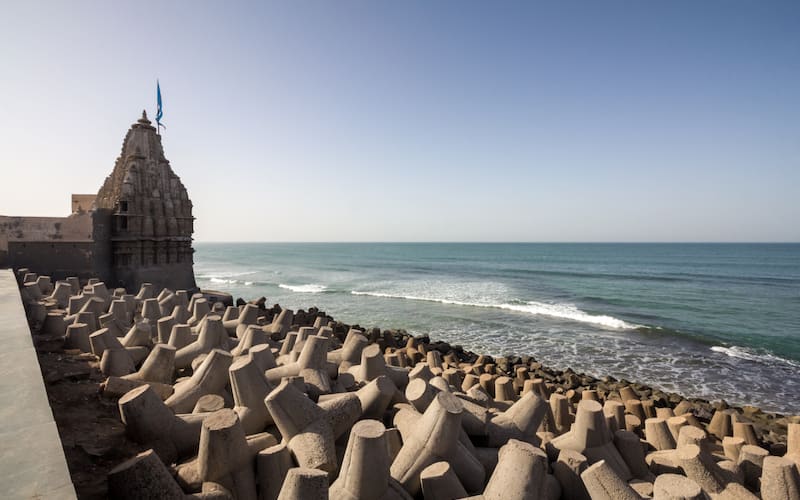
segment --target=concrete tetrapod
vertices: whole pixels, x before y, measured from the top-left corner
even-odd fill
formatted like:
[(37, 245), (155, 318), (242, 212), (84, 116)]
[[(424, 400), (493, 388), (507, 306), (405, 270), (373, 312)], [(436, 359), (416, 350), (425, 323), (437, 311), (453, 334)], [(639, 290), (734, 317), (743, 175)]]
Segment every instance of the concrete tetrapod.
[[(111, 313), (101, 314), (97, 319), (99, 324), (99, 328), (108, 328), (116, 337), (124, 337), (125, 333), (130, 330), (130, 325), (124, 325), (115, 319)], [(82, 313), (87, 314), (94, 315), (90, 313)], [(82, 317), (80, 314), (78, 318)]]
[(409, 380), (408, 374), (410, 370), (403, 368), (387, 366), (379, 344), (372, 344), (362, 349), (360, 365), (353, 366), (347, 371), (355, 377), (357, 381), (366, 383), (382, 375), (387, 375), (400, 390), (404, 390)]
[(224, 326), (227, 333), (241, 339), (248, 326), (257, 324), (259, 309), (255, 304), (246, 304), (243, 309), (238, 315), (236, 319), (224, 321)]
[(800, 470), (800, 423), (789, 423), (787, 431), (787, 452), (785, 456), (787, 458), (794, 461)]
[(655, 450), (659, 451), (673, 449), (676, 447), (676, 442), (666, 420), (662, 418), (649, 418), (645, 420), (645, 434), (647, 441)]
[(319, 469), (333, 473), (337, 467), (335, 440), (355, 423), (361, 415), (361, 405), (357, 395), (350, 394), (316, 405), (288, 379), (284, 379), (265, 399), (265, 404), (299, 466)]
[(170, 315), (173, 311), (177, 303), (177, 295), (169, 289), (164, 288), (161, 292), (156, 299), (158, 303), (160, 311), (160, 316), (165, 316)]
[[(673, 450), (668, 450), (656, 451), (648, 453), (646, 457), (646, 462), (649, 468), (654, 474), (673, 473), (677, 474), (681, 473), (680, 459), (676, 450), (688, 444), (693, 444), (698, 446), (705, 452), (709, 452), (709, 445), (707, 435), (705, 431), (699, 428), (692, 426), (684, 426), (680, 428), (677, 443), (677, 449)], [(642, 478), (641, 475), (634, 472), (634, 476)], [(618, 445), (618, 447), (622, 454), (622, 447)], [(632, 472), (635, 468), (631, 466)]]
[(655, 481), (653, 487), (653, 500), (705, 500), (705, 497), (699, 485), (694, 481), (683, 475), (665, 473), (658, 476)]
[(196, 326), (200, 323), (210, 314), (211, 310), (209, 305), (206, 299), (202, 298), (197, 299), (193, 300), (192, 311), (192, 316), (187, 320), (186, 324), (192, 327)]
[(228, 329), (228, 325), (230, 321), (235, 320), (238, 318), (240, 310), (238, 306), (227, 306), (224, 313), (222, 317), (223, 323), (226, 327), (226, 331)]
[(204, 481), (218, 482), (227, 485), (236, 498), (242, 500), (257, 500), (257, 495), (253, 463), (253, 458), (250, 454), (245, 433), (235, 412), (230, 409), (222, 409), (208, 416), (203, 422), (199, 441), (198, 462), (199, 477)]
[(118, 402), (121, 419), (125, 426), (126, 435), (133, 441), (150, 446), (156, 451), (165, 463), (172, 463), (178, 458), (196, 454), (202, 422), (206, 415), (175, 415), (162, 401), (156, 393), (150, 386), (144, 385), (130, 391), (121, 397)]
[(789, 459), (782, 457), (769, 456), (763, 459), (763, 472), (761, 478), (761, 495), (764, 500), (773, 499), (800, 500), (800, 474), (794, 463)]
[(547, 414), (548, 404), (532, 391), (527, 393), (504, 412), (490, 420), (487, 427), (488, 435), (488, 447), (501, 447), (510, 439), (514, 439), (527, 442), (537, 446), (541, 443), (536, 433), (544, 418)]
[(171, 408), (177, 413), (190, 413), (200, 397), (207, 394), (220, 394), (228, 384), (229, 378), (228, 371), (232, 363), (233, 358), (228, 352), (218, 349), (214, 349), (205, 358), (190, 378), (179, 382), (175, 384), (175, 393), (166, 400), (165, 404)]
[(174, 307), (170, 316), (173, 318), (176, 324), (187, 324), (187, 323), (191, 316), (189, 309), (185, 306), (179, 304)]
[(652, 482), (654, 478), (646, 463), (644, 451), (642, 444), (638, 436), (631, 432), (626, 430), (617, 430), (614, 434), (614, 444), (634, 477), (645, 481)]
[(177, 324), (172, 327), (167, 343), (177, 349), (180, 349), (192, 343), (195, 339), (189, 326), (185, 324)]
[(165, 344), (168, 343), (171, 332), (173, 328), (177, 323), (176, 319), (172, 316), (166, 316), (159, 319), (156, 324), (156, 342)]
[(312, 327), (300, 327), (297, 332), (297, 337), (295, 342), (290, 352), (288, 353), (292, 361), (296, 361), (299, 357), (308, 338), (316, 335), (316, 330)]
[(215, 394), (208, 394), (199, 398), (192, 412), (193, 414), (204, 413), (212, 413), (225, 407), (225, 401), (222, 396)]
[[(202, 478), (200, 467), (200, 459), (199, 455), (187, 461), (177, 464), (174, 468), (176, 479), (181, 486), (186, 491), (199, 491), (203, 489), (203, 484), (210, 482)], [(252, 467), (259, 452), (277, 444), (275, 436), (266, 432), (246, 436), (246, 442), (243, 448), (239, 442), (239, 448), (238, 453), (244, 450), (241, 460), (247, 463)], [(223, 484), (228, 488), (232, 488), (229, 478), (225, 477), (218, 481), (213, 481)], [(214, 412), (222, 411), (224, 409), (219, 409)]]
[(737, 499), (757, 499), (740, 484), (731, 481), (730, 474), (721, 468), (710, 454), (702, 450), (699, 446), (692, 444), (679, 446), (677, 453), (681, 468), (689, 478), (695, 481), (705, 493), (711, 496), (725, 494)]
[(116, 376), (120, 377), (136, 372), (133, 360), (130, 355), (125, 349), (113, 348), (108, 348), (103, 351), (100, 362), (100, 369), (104, 376)]
[(350, 330), (347, 335), (341, 348), (333, 350), (327, 354), (328, 361), (336, 363), (340, 368), (340, 370), (346, 370), (360, 362), (362, 350), (368, 345), (368, 340), (357, 330)]
[(609, 417), (613, 419), (613, 426), (612, 433), (618, 430), (625, 430), (625, 407), (621, 402), (613, 400), (606, 400), (603, 406), (603, 412), (608, 420)]
[(58, 309), (65, 309), (67, 306), (72, 293), (71, 287), (69, 283), (65, 281), (58, 281), (53, 291), (47, 298), (48, 301), (52, 301)]
[(428, 383), (428, 381), (423, 378), (416, 378), (410, 380), (405, 390), (405, 397), (420, 413), (424, 413), (427, 408), (440, 391)]
[[(493, 470), (497, 462), (497, 448), (476, 448), (464, 430), (462, 424), (462, 429), (458, 430), (458, 441), (454, 450), (446, 459), (467, 491), (476, 492), (482, 489), (485, 476)], [(418, 427), (423, 415), (414, 410), (413, 406), (402, 403), (395, 404), (396, 411), (392, 421), (404, 442), (412, 438), (417, 432)], [(463, 421), (465, 412), (462, 411), (461, 416)], [(463, 406), (464, 401), (460, 400)]]
[(381, 419), (389, 406), (393, 398), (397, 392), (397, 388), (388, 377), (380, 376), (369, 383), (357, 391), (356, 394), (361, 402), (363, 418)]
[(756, 492), (758, 489), (758, 481), (762, 474), (763, 459), (769, 455), (768, 451), (757, 446), (745, 444), (740, 450), (738, 461), (736, 462), (744, 476), (745, 484)]
[[(533, 500), (546, 499), (547, 456), (542, 450), (526, 442), (512, 439), (500, 449), (498, 464), (489, 480), (483, 493), (484, 500)], [(533, 395), (532, 391), (528, 394)]]
[(587, 458), (577, 452), (570, 450), (564, 450), (559, 453), (557, 461), (552, 464), (553, 475), (560, 482), (564, 497), (573, 500), (589, 500), (590, 497), (579, 475), (588, 467)]
[(427, 500), (449, 500), (467, 497), (467, 493), (457, 476), (447, 462), (437, 462), (430, 465), (423, 470), (420, 475), (421, 486), (423, 497)]
[(182, 490), (162, 461), (151, 448), (122, 463), (110, 471), (108, 475), (108, 497), (124, 500), (183, 500), (185, 496)]
[(733, 425), (736, 420), (737, 412), (732, 409), (726, 409), (724, 410), (718, 410), (714, 413), (710, 422), (708, 425), (708, 432), (721, 440), (727, 436), (733, 436)]
[(581, 475), (584, 484), (592, 499), (593, 500), (641, 500), (642, 497), (632, 488), (616, 473), (614, 469), (607, 464), (605, 460), (600, 460), (586, 469)]
[(137, 380), (167, 384), (171, 383), (174, 370), (174, 361), (176, 350), (175, 348), (166, 344), (156, 344), (138, 371), (132, 374), (126, 375), (123, 378), (131, 380)]
[(741, 449), (745, 443), (743, 438), (737, 437), (726, 436), (722, 441), (723, 450), (726, 458), (735, 462), (738, 462), (738, 460)]
[(287, 474), (277, 500), (328, 500), (328, 473), (317, 469), (297, 467), (289, 470)]
[(264, 403), (264, 399), (272, 389), (264, 377), (263, 373), (252, 359), (248, 357), (243, 357), (233, 362), (229, 369), (230, 382), (235, 404), (234, 408), (247, 435), (262, 431), (273, 422), (272, 418)]
[(155, 326), (156, 323), (162, 316), (161, 310), (157, 299), (153, 298), (154, 299), (146, 299), (143, 303), (141, 314), (141, 319), (145, 322), (151, 325)]
[(274, 446), (259, 451), (256, 459), (259, 491), (259, 500), (276, 500), (278, 497), (285, 478), (289, 470), (294, 467), (291, 455), (285, 443), (281, 443)]
[[(579, 452), (586, 457), (591, 465), (604, 459), (608, 467), (613, 469), (624, 483), (632, 478), (632, 474), (626, 463), (613, 443), (609, 427), (604, 416), (602, 407), (598, 402), (590, 400), (582, 400), (578, 406), (574, 424), (569, 432), (553, 439), (547, 446), (559, 451), (569, 449)], [(558, 453), (554, 452), (552, 456), (556, 457)]]
[(261, 344), (251, 347), (248, 351), (247, 356), (254, 360), (262, 372), (275, 367), (276, 363), (274, 356), (270, 347), (268, 344)]
[(155, 297), (156, 293), (154, 285), (151, 283), (146, 282), (141, 284), (139, 291), (135, 297), (137, 302), (141, 302), (147, 299)]
[(553, 393), (548, 399), (551, 411), (548, 414), (548, 419), (552, 418), (552, 422), (549, 430), (557, 435), (561, 435), (569, 431), (574, 420), (574, 416), (570, 412), (569, 400), (563, 395)]
[(279, 314), (275, 316), (270, 324), (263, 327), (263, 330), (274, 340), (282, 340), (290, 330), (294, 318), (293, 311), (289, 309), (283, 309)]
[(209, 315), (203, 323), (198, 334), (197, 340), (179, 349), (176, 354), (175, 359), (175, 366), (179, 369), (187, 368), (198, 355), (208, 353), (213, 349), (218, 348), (228, 350), (227, 334), (222, 325), (220, 317), (216, 315)]
[(390, 459), (385, 435), (386, 430), (382, 423), (376, 420), (363, 420), (356, 423), (352, 428), (338, 477), (330, 488), (329, 495), (332, 500), (398, 500), (411, 498), (402, 487), (389, 474)]
[(736, 421), (733, 425), (733, 436), (741, 438), (744, 440), (745, 444), (752, 445), (758, 445), (759, 443), (753, 424), (749, 422), (744, 422)]
[(67, 326), (65, 338), (65, 347), (68, 348), (79, 349), (81, 352), (86, 353), (91, 352), (91, 346), (89, 338), (90, 334), (88, 326), (84, 323), (75, 323)]
[(415, 496), (420, 490), (419, 478), (423, 469), (435, 462), (448, 461), (459, 474), (459, 478), (468, 491), (476, 492), (482, 487), (485, 472), (482, 465), (470, 454), (459, 453), (459, 437), (462, 431), (460, 422), (463, 406), (458, 398), (449, 393), (440, 392), (424, 413), (417, 421), (412, 432), (405, 436), (403, 446), (390, 467), (391, 476), (401, 483), (408, 493)]
[(239, 342), (230, 352), (235, 356), (239, 356), (247, 354), (251, 348), (258, 345), (267, 344), (269, 339), (264, 331), (259, 326), (249, 325), (242, 336)]
[(152, 329), (150, 324), (143, 321), (132, 326), (120, 341), (121, 344), (125, 347), (132, 347), (141, 346), (150, 347), (152, 344), (151, 335)]
[(277, 383), (285, 377), (302, 376), (306, 384), (312, 385), (321, 394), (331, 393), (331, 382), (327, 367), (327, 351), (330, 339), (318, 336), (310, 336), (305, 343), (297, 361), (270, 369), (266, 371), (267, 380), (273, 384)]

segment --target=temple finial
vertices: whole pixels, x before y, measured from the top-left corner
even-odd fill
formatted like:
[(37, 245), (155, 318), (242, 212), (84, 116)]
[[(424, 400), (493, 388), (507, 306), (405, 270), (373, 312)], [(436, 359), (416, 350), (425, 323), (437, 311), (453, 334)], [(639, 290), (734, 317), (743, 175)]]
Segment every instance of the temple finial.
[(146, 110), (143, 110), (142, 115), (142, 117), (138, 120), (138, 124), (139, 123), (150, 125), (152, 123), (151, 122), (147, 117)]

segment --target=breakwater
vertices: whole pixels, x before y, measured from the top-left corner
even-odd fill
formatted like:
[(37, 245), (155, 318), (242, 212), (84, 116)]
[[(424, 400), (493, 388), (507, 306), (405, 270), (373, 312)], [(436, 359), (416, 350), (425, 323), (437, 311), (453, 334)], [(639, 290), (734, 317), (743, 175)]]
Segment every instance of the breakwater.
[(574, 498), (578, 493), (604, 499), (604, 492), (621, 491), (630, 498), (689, 491), (769, 498), (795, 487), (798, 423), (789, 417), (765, 413), (754, 407), (731, 408), (608, 377), (599, 379), (569, 370), (551, 370), (529, 357), (491, 357), (402, 332), (341, 323), (317, 309), (295, 310), (267, 306), (265, 299), (233, 304), (230, 295), (153, 289), (146, 284), (134, 295), (122, 289), (108, 290), (103, 283), (50, 282), (45, 277), (21, 276), (22, 294), (31, 322), (41, 335), (62, 336), (68, 349), (97, 355), (99, 368), (104, 375), (103, 396), (117, 400), (126, 435), (145, 450), (108, 473), (109, 494), (118, 497), (141, 497), (154, 492), (170, 499), (189, 495), (222, 498), (368, 497), (457, 497), (480, 494), (485, 498)]

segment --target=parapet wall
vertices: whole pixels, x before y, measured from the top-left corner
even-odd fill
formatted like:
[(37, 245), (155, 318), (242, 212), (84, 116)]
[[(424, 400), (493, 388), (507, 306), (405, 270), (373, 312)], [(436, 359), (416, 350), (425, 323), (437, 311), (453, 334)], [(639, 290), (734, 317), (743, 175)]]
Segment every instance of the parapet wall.
[(87, 277), (99, 274), (95, 253), (96, 243), (93, 237), (92, 213), (77, 213), (66, 217), (16, 217), (0, 216), (0, 267), (28, 268), (37, 273), (52, 276), (56, 279), (72, 276)]
[(90, 213), (77, 213), (66, 217), (20, 217), (0, 216), (0, 248), (6, 247), (9, 241), (92, 241), (92, 219)]
[(23, 498), (72, 499), (76, 498), (58, 432), (48, 400), (39, 365), (15, 277), (11, 270), (0, 269), (0, 316), (2, 323), (0, 330), (0, 451), (0, 482), (3, 498)]

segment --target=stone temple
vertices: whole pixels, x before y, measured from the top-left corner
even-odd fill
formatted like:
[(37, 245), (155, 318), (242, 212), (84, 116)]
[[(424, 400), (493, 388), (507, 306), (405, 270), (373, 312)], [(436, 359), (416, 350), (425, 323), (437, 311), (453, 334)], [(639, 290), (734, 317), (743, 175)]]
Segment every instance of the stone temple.
[(72, 194), (72, 213), (66, 217), (28, 217), (0, 216), (0, 267), (27, 268), (31, 271), (58, 279), (74, 276), (81, 278), (99, 277), (109, 286), (123, 286), (130, 290), (137, 289), (144, 281), (172, 289), (196, 289), (193, 267), (192, 233), (193, 229), (192, 203), (184, 186), (164, 155), (161, 138), (143, 111), (142, 118), (132, 125), (125, 137), (121, 153), (109, 175), (96, 195)]

